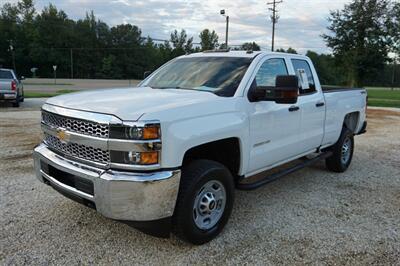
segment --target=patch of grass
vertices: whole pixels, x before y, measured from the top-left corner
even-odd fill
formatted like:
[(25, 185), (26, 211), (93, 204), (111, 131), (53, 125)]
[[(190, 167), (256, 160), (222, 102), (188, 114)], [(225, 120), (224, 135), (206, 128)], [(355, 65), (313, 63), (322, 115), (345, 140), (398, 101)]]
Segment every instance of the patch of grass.
[(27, 82), (23, 82), (24, 85), (39, 86), (44, 85), (48, 86), (46, 85), (53, 85), (68, 86), (74, 85), (75, 84), (69, 83), (56, 83), (56, 84), (53, 82), (41, 83)]
[(76, 92), (76, 90), (58, 90), (58, 91), (54, 93), (52, 92), (44, 92), (26, 91), (24, 93), (24, 97), (27, 98), (47, 98), (64, 94), (74, 92)]
[(372, 89), (368, 88), (367, 90), (368, 94), (368, 105), (370, 106), (387, 107), (391, 107), (400, 108), (400, 90), (391, 90), (388, 88), (384, 89), (382, 88), (378, 89), (376, 88)]
[[(369, 86), (365, 87), (367, 90), (390, 90), (393, 88), (389, 87), (367, 87)], [(394, 90), (400, 90), (400, 87), (394, 87)]]
[(68, 93), (77, 92), (77, 90), (63, 89), (64, 90), (59, 90), (58, 89), (57, 94), (63, 94)]
[(400, 90), (387, 90), (371, 89), (367, 89), (369, 99), (370, 98), (388, 99), (393, 100), (400, 100)]
[(368, 101), (368, 106), (386, 107), (389, 107), (400, 108), (400, 101), (395, 100), (391, 101), (391, 100), (369, 98)]

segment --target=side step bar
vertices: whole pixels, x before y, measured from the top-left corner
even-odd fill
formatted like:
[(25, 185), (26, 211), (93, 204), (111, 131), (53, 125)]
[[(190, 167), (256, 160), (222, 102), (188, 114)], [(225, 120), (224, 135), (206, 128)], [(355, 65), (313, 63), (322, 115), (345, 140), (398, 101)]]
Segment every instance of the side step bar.
[(302, 169), (322, 159), (325, 159), (333, 154), (330, 150), (326, 152), (322, 153), (314, 158), (303, 161), (289, 168), (285, 169), (281, 171), (267, 176), (261, 179), (251, 183), (243, 183), (239, 181), (236, 185), (236, 188), (240, 190), (252, 190), (256, 189), (277, 179), (286, 175), (290, 174), (294, 172)]

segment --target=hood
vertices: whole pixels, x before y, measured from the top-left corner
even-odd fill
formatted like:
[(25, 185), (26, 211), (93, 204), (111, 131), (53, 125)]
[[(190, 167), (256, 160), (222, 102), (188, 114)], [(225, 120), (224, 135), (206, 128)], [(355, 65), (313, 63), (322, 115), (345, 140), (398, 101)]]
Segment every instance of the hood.
[(154, 89), (147, 87), (138, 87), (136, 88), (129, 88), (107, 89), (86, 91), (74, 93), (70, 93), (50, 98), (46, 103), (62, 107), (78, 110), (101, 113), (113, 115), (125, 121), (137, 121), (143, 114), (162, 111), (175, 108), (204, 102), (219, 98), (214, 94), (208, 92), (174, 89)]

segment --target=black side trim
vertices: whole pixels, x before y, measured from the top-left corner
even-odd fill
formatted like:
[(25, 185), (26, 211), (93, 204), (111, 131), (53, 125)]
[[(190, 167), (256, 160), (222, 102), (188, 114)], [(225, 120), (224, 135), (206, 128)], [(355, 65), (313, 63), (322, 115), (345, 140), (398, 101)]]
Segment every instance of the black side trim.
[(119, 220), (119, 221), (128, 225), (144, 233), (157, 237), (165, 238), (169, 238), (172, 230), (172, 217), (166, 217), (168, 218), (163, 218), (158, 220), (148, 221), (131, 221)]
[[(292, 167), (291, 167), (270, 175), (268, 175), (261, 179), (251, 183), (246, 183), (239, 181), (236, 185), (236, 187), (240, 190), (253, 190), (258, 188), (279, 178), (294, 172), (312, 164), (319, 160), (324, 159), (332, 155), (332, 152), (328, 151), (321, 154), (314, 158), (303, 161), (299, 163)], [(255, 176), (261, 175), (264, 173), (260, 173)]]

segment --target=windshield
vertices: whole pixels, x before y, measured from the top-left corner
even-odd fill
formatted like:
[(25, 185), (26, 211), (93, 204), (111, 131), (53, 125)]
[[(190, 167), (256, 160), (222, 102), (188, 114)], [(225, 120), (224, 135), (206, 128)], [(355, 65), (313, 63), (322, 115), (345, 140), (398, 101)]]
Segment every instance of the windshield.
[(189, 58), (180, 58), (170, 63), (164, 67), (142, 86), (148, 86), (157, 89), (185, 89), (211, 92), (221, 96), (230, 97), (234, 95), (246, 71), (252, 60), (252, 58), (218, 57), (193, 57)]

